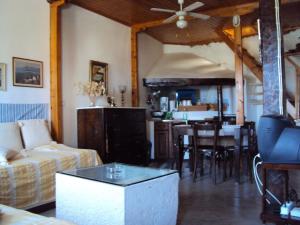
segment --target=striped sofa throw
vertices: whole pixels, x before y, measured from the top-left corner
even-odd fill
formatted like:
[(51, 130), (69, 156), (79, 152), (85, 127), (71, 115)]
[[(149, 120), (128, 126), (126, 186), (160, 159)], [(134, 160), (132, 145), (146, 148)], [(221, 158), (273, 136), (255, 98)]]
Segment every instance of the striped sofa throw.
[(43, 119), (48, 120), (49, 118), (49, 104), (6, 104), (0, 103), (0, 123), (7, 122), (14, 122), (20, 120), (39, 119)]

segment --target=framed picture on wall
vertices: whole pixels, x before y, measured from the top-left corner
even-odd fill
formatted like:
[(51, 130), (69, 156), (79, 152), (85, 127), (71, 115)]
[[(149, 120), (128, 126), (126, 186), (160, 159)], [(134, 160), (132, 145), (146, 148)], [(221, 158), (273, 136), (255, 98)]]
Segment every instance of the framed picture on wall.
[(42, 88), (43, 86), (43, 62), (35, 60), (25, 59), (23, 58), (13, 57), (13, 85), (16, 86), (29, 87)]
[(0, 91), (5, 91), (6, 89), (6, 64), (2, 63), (0, 63)]
[(106, 63), (95, 61), (91, 60), (90, 63), (90, 81), (101, 82), (103, 82), (106, 90), (107, 90), (107, 85), (108, 79), (107, 81), (108, 69), (108, 64)]

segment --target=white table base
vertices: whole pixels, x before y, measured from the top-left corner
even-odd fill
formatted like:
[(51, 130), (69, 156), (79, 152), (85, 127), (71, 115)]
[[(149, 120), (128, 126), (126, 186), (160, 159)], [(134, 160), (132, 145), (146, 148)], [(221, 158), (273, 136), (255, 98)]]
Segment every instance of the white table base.
[(177, 173), (147, 181), (124, 187), (100, 182), (58, 173), (56, 175), (56, 216), (58, 218), (73, 222), (79, 225), (176, 225), (178, 206), (178, 192), (179, 178)]

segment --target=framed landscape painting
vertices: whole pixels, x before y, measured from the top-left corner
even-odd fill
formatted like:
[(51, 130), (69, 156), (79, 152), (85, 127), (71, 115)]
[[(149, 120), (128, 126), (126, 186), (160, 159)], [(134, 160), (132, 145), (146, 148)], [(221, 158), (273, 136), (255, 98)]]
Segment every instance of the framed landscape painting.
[(94, 81), (100, 83), (98, 82), (103, 82), (106, 89), (107, 89), (107, 79), (108, 69), (108, 65), (109, 64), (96, 61), (91, 60), (90, 63), (90, 81)]
[(39, 61), (21, 58), (13, 57), (13, 85), (15, 86), (30, 87), (42, 88), (43, 86), (43, 62)]
[(3, 91), (6, 89), (6, 65), (4, 63), (0, 63), (0, 90)]

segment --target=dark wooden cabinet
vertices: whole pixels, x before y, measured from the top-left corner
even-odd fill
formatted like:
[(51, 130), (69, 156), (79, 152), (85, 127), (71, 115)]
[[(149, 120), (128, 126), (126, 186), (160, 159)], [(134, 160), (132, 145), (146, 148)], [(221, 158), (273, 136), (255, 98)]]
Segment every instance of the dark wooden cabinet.
[(173, 155), (172, 154), (173, 141), (172, 140), (172, 123), (167, 122), (155, 121), (154, 127), (155, 139), (155, 159), (162, 160), (166, 160), (171, 159)]
[(131, 164), (146, 164), (148, 155), (147, 150), (146, 127), (145, 109), (133, 108), (92, 108), (88, 109), (78, 109), (77, 113), (78, 127), (78, 147), (83, 148), (96, 149), (104, 163), (113, 162), (119, 162)]

